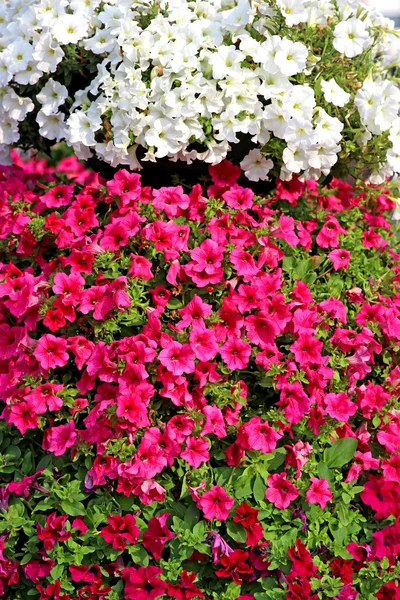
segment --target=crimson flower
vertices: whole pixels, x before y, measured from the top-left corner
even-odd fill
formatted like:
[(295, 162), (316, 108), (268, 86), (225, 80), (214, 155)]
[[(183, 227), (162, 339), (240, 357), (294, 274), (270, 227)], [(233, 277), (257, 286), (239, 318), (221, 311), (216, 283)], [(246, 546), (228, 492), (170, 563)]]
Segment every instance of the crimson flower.
[(133, 567), (127, 567), (122, 570), (122, 577), (125, 583), (124, 596), (126, 600), (153, 600), (163, 595), (168, 587), (166, 582), (157, 577), (163, 572), (161, 568), (153, 566), (135, 568)]
[(136, 520), (134, 516), (129, 514), (124, 516), (116, 515), (106, 517), (109, 525), (103, 528), (99, 533), (109, 545), (110, 543), (114, 549), (124, 550), (126, 547), (126, 543), (135, 544), (137, 543), (140, 531), (136, 525)]
[(251, 576), (253, 572), (253, 568), (248, 564), (246, 562), (249, 556), (249, 552), (238, 549), (229, 554), (221, 557), (219, 562), (225, 567), (216, 571), (216, 576), (224, 578), (231, 578), (236, 584), (240, 584)]
[(151, 518), (148, 523), (148, 528), (143, 535), (143, 545), (153, 556), (157, 560), (161, 559), (162, 553), (166, 542), (176, 536), (174, 533), (168, 529), (166, 522), (171, 513), (164, 513), (162, 514)]

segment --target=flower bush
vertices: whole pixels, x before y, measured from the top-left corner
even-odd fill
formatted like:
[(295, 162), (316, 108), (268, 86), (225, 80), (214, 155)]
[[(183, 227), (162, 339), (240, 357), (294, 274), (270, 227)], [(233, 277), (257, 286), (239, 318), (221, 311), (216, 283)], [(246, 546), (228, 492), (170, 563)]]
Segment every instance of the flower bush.
[(203, 187), (143, 188), (139, 175), (120, 169), (109, 182), (85, 169), (73, 156), (52, 167), (37, 158), (25, 163), (14, 153), (14, 164), (0, 170), (0, 396), (2, 403), (0, 426), (0, 595), (12, 600), (34, 597), (43, 600), (151, 600), (158, 598), (225, 600), (399, 598), (400, 414), (399, 406), (400, 254), (386, 215), (395, 205), (387, 190), (368, 184), (354, 188), (336, 179), (324, 187), (312, 181), (277, 182), (275, 192), (264, 198), (237, 184), (241, 170), (226, 161), (210, 168), (211, 181)]
[(367, 170), (375, 183), (400, 170), (400, 94), (393, 66), (398, 65), (399, 45), (393, 22), (366, 8), (361, 0), (209, 0), (200, 2), (176, 0), (151, 1), (49, 0), (8, 0), (0, 13), (0, 92), (3, 110), (0, 120), (0, 149), (5, 163), (11, 146), (46, 147), (45, 141), (67, 140), (81, 159), (94, 155), (114, 166), (128, 164), (132, 170), (141, 167), (138, 158), (149, 162), (165, 157), (190, 163), (196, 159), (217, 165), (239, 139), (245, 151), (240, 164), (250, 181), (266, 180), (270, 175), (286, 180), (299, 173), (306, 179), (318, 179), (332, 172), (339, 177), (351, 172), (358, 177)]

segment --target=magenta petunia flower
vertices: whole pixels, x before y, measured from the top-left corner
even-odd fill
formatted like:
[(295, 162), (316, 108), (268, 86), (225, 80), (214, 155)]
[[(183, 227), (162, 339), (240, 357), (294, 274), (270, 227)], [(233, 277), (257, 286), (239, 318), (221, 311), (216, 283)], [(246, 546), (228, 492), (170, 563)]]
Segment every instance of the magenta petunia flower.
[(184, 373), (192, 373), (194, 370), (194, 353), (189, 344), (182, 344), (175, 341), (171, 341), (166, 348), (165, 348), (159, 353), (158, 358), (162, 365), (175, 376), (181, 375)]
[(204, 518), (208, 520), (215, 519), (220, 521), (225, 520), (229, 517), (229, 512), (234, 504), (234, 499), (226, 493), (223, 487), (219, 486), (213, 486), (210, 490), (203, 495), (198, 502), (198, 506), (203, 510)]
[(325, 479), (320, 479), (314, 477), (310, 478), (311, 484), (306, 493), (306, 501), (312, 504), (319, 504), (322, 510), (326, 507), (327, 503), (332, 499), (333, 495), (329, 488), (329, 482)]
[(158, 577), (163, 571), (161, 568), (154, 566), (150, 566), (146, 567), (125, 567), (122, 571), (122, 578), (125, 582), (124, 597), (127, 600), (153, 600), (158, 597), (163, 596), (167, 587), (167, 583)]
[(342, 249), (337, 249), (332, 251), (328, 254), (328, 258), (332, 261), (333, 265), (335, 271), (342, 269), (346, 269), (348, 266), (350, 261), (351, 255), (349, 251)]
[(64, 338), (60, 338), (50, 334), (44, 334), (39, 340), (33, 354), (40, 364), (42, 368), (46, 370), (58, 367), (62, 367), (66, 365), (69, 357), (66, 351), (67, 347), (67, 342)]
[(299, 495), (299, 494), (295, 486), (286, 477), (286, 472), (278, 474), (270, 474), (267, 481), (268, 486), (265, 492), (265, 498), (271, 502), (277, 509), (286, 509), (294, 499), (295, 500)]
[(60, 456), (64, 454), (68, 448), (71, 448), (74, 444), (77, 438), (77, 433), (75, 430), (75, 425), (73, 419), (65, 425), (60, 425), (55, 427), (51, 427), (45, 431), (43, 442), (43, 447), (50, 452), (54, 452), (55, 456)]
[(189, 436), (186, 440), (186, 447), (182, 452), (180, 456), (191, 466), (197, 470), (200, 466), (200, 465), (206, 462), (210, 459), (210, 455), (208, 449), (208, 441), (204, 439)]
[(268, 421), (264, 421), (259, 417), (252, 417), (249, 422), (245, 423), (243, 426), (243, 430), (246, 436), (246, 443), (247, 449), (254, 450), (259, 450), (266, 454), (269, 453), (276, 449), (277, 441), (283, 436), (275, 431), (268, 423)]
[(324, 400), (326, 407), (326, 411), (328, 415), (337, 420), (343, 422), (347, 422), (351, 416), (353, 416), (357, 411), (357, 405), (352, 402), (347, 395), (343, 392), (336, 393), (338, 394), (332, 393), (326, 394)]
[(247, 366), (251, 352), (251, 346), (247, 343), (236, 337), (230, 337), (220, 349), (220, 353), (223, 360), (230, 370), (243, 369)]
[(205, 416), (205, 424), (202, 430), (201, 436), (209, 434), (213, 434), (217, 437), (221, 439), (225, 438), (227, 434), (224, 420), (222, 412), (217, 406), (207, 405), (203, 409), (203, 413)]

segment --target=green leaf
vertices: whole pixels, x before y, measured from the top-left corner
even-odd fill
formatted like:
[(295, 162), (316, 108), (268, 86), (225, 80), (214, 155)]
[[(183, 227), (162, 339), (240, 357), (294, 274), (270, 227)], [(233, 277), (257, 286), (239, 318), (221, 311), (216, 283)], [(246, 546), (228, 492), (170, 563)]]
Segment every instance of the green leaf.
[(167, 308), (171, 309), (175, 309), (180, 308), (183, 306), (182, 301), (180, 298), (175, 297), (171, 297), (168, 302), (167, 304)]
[(133, 562), (137, 564), (145, 567), (148, 566), (149, 562), (149, 558), (147, 553), (143, 546), (142, 546), (138, 544), (128, 548), (129, 553), (132, 558)]
[(266, 486), (263, 480), (260, 475), (257, 475), (255, 479), (253, 487), (253, 491), (254, 497), (257, 502), (260, 502), (264, 500), (265, 496)]
[(287, 272), (292, 270), (293, 268), (293, 261), (292, 257), (288, 256), (286, 256), (283, 258), (282, 265), (282, 269)]
[(33, 463), (32, 454), (29, 450), (25, 455), (21, 466), (21, 472), (25, 475), (29, 474), (33, 468)]
[(336, 505), (336, 512), (340, 523), (345, 527), (351, 522), (351, 517), (349, 511), (349, 509), (342, 503), (340, 503)]
[(187, 509), (185, 513), (184, 519), (185, 523), (189, 525), (192, 529), (195, 525), (199, 521), (200, 517), (200, 512), (195, 505), (196, 504), (191, 504)]
[(61, 507), (64, 512), (70, 516), (80, 516), (85, 514), (85, 507), (81, 502), (77, 501), (71, 502), (67, 500), (63, 500), (61, 503)]
[(318, 466), (318, 475), (320, 479), (326, 479), (330, 485), (333, 483), (333, 476), (332, 471), (329, 470), (328, 466), (324, 463), (319, 463)]
[(241, 585), (239, 585), (233, 582), (231, 582), (226, 588), (221, 596), (219, 593), (218, 596), (221, 600), (235, 600), (240, 596), (241, 590)]
[(306, 259), (301, 261), (295, 266), (294, 273), (297, 277), (299, 279), (307, 283), (312, 283), (315, 279), (316, 276), (314, 272), (314, 267), (313, 263), (310, 259)]
[(62, 564), (56, 564), (56, 566), (51, 570), (50, 575), (53, 581), (60, 579), (64, 571), (64, 565)]
[(205, 536), (206, 528), (206, 523), (203, 521), (199, 521), (193, 528), (193, 536), (199, 540), (199, 541), (203, 541)]
[(226, 527), (228, 535), (237, 542), (240, 543), (244, 543), (246, 542), (246, 538), (247, 536), (246, 531), (243, 526), (239, 523), (231, 522), (233, 521), (229, 521), (226, 523)]
[(269, 471), (271, 472), (276, 470), (284, 463), (287, 452), (288, 451), (284, 448), (276, 448), (273, 453), (273, 457), (271, 461), (269, 461), (268, 468)]
[(8, 460), (13, 459), (17, 460), (16, 459), (20, 458), (21, 454), (21, 453), (20, 449), (16, 446), (11, 445), (6, 448), (6, 449), (4, 453)]
[(350, 462), (354, 455), (357, 447), (358, 441), (354, 438), (343, 438), (334, 443), (331, 447), (326, 449), (324, 453), (324, 461), (329, 469), (334, 467), (339, 468)]

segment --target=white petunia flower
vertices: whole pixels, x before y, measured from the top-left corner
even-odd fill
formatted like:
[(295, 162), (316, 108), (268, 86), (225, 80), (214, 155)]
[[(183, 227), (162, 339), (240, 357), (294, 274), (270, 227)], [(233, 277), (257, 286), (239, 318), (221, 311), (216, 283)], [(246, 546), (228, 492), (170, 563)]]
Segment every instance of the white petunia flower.
[(59, 106), (64, 103), (64, 102), (68, 96), (68, 92), (67, 88), (58, 82), (50, 78), (46, 84), (39, 93), (36, 97), (38, 101), (42, 104), (42, 110), (45, 115), (49, 115), (53, 113), (57, 112)]
[(334, 30), (334, 36), (333, 45), (336, 50), (349, 58), (352, 58), (362, 53), (371, 43), (371, 39), (366, 27), (365, 23), (356, 17), (353, 17), (337, 24)]
[(39, 133), (48, 139), (53, 140), (57, 142), (64, 138), (66, 134), (66, 129), (64, 121), (64, 115), (60, 113), (50, 114), (52, 115), (46, 115), (41, 109), (37, 115), (37, 122), (39, 125)]
[(264, 109), (263, 117), (263, 123), (266, 129), (273, 132), (274, 135), (279, 138), (283, 138), (288, 124), (290, 119), (290, 114), (282, 104), (276, 101), (271, 101), (273, 102)]
[(30, 98), (25, 98), (17, 95), (12, 89), (2, 97), (2, 105), (4, 109), (7, 113), (10, 119), (18, 121), (23, 121), (28, 113), (34, 109), (34, 105)]
[(212, 67), (213, 75), (216, 79), (222, 79), (229, 74), (240, 71), (240, 63), (245, 59), (245, 55), (240, 51), (236, 50), (234, 46), (221, 46), (216, 53), (213, 53), (210, 57), (209, 61)]
[(260, 150), (256, 149), (252, 149), (245, 158), (241, 161), (240, 166), (244, 172), (247, 178), (251, 181), (257, 181), (261, 180), (266, 181), (269, 172), (273, 167), (273, 163), (271, 159), (266, 159), (262, 154)]
[(56, 69), (57, 66), (64, 56), (64, 52), (49, 32), (41, 37), (36, 44), (33, 54), (33, 58), (37, 61), (37, 68), (45, 73), (49, 72), (53, 73)]
[(26, 69), (30, 60), (32, 59), (33, 49), (32, 45), (25, 41), (21, 39), (10, 44), (7, 48), (4, 53), (4, 61), (6, 62), (9, 73), (15, 74)]
[(400, 149), (398, 150), (392, 148), (388, 150), (387, 155), (387, 161), (390, 166), (393, 170), (394, 172), (399, 173), (400, 173)]
[(315, 169), (321, 170), (324, 174), (328, 174), (331, 168), (338, 161), (338, 156), (337, 156), (341, 149), (341, 145), (333, 145), (318, 143), (309, 149), (306, 154), (307, 156), (309, 166)]
[(327, 81), (321, 79), (321, 87), (325, 97), (326, 101), (331, 103), (339, 107), (343, 107), (349, 102), (350, 98), (350, 94), (344, 91), (337, 83), (334, 78)]
[(313, 127), (311, 122), (300, 117), (300, 118), (292, 118), (286, 128), (283, 138), (291, 147), (300, 148), (307, 148), (312, 144), (315, 138), (315, 134), (313, 130)]
[(288, 171), (294, 173), (299, 173), (307, 168), (308, 164), (307, 158), (305, 150), (300, 147), (293, 147), (288, 144), (288, 147), (284, 149), (283, 154), (283, 160)]
[(88, 26), (87, 20), (81, 15), (65, 14), (56, 20), (52, 28), (52, 33), (55, 39), (62, 44), (77, 44), (87, 34)]
[(94, 135), (97, 130), (101, 128), (101, 120), (99, 119), (92, 118), (86, 113), (82, 111), (77, 111), (70, 116), (67, 122), (68, 128), (68, 140), (71, 144), (82, 143), (87, 146), (94, 146), (96, 142)]
[(299, 24), (299, 23), (306, 22), (308, 18), (308, 14), (304, 4), (304, 0), (277, 0), (277, 4), (285, 20), (288, 27)]
[(167, 156), (169, 152), (174, 152), (178, 151), (180, 147), (179, 138), (181, 137), (182, 133), (175, 125), (171, 119), (163, 118), (158, 118), (149, 123), (149, 128), (144, 135), (144, 140), (147, 146), (156, 148), (154, 155), (155, 157), (160, 158)]
[(293, 42), (286, 38), (283, 38), (275, 57), (275, 63), (282, 73), (287, 76), (291, 76), (304, 70), (308, 55), (308, 50), (306, 46), (299, 42)]
[(0, 119), (0, 144), (10, 145), (16, 143), (19, 139), (19, 133), (18, 124), (17, 120), (11, 118), (5, 112)]
[(343, 123), (336, 117), (331, 117), (323, 108), (318, 108), (318, 115), (315, 121), (315, 133), (320, 143), (333, 146), (339, 143), (342, 138), (342, 132), (344, 127)]

